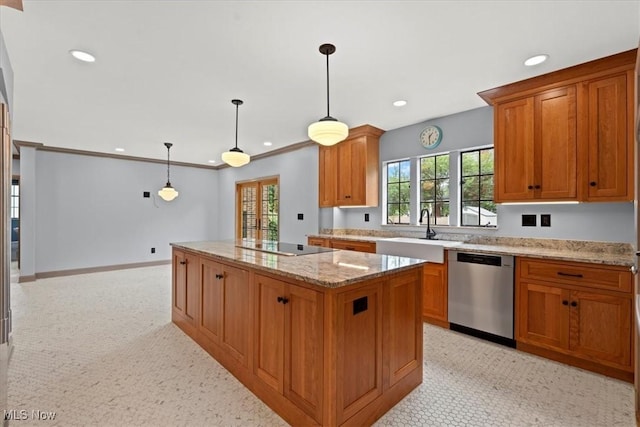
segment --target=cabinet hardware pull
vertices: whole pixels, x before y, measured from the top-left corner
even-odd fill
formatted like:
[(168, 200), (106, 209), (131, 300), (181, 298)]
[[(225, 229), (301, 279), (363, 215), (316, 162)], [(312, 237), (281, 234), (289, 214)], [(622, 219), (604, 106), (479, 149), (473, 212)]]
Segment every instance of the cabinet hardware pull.
[(277, 297), (277, 302), (280, 303), (282, 303), (284, 298), (280, 296)]
[(351, 195), (347, 195), (347, 196), (344, 197), (348, 199), (351, 198)]
[(289, 301), (289, 299), (287, 298), (283, 298), (282, 301), (283, 304), (287, 304)]
[(186, 263), (186, 261), (181, 261), (179, 262), (181, 265), (185, 265)]
[(215, 275), (216, 279), (223, 279), (224, 277), (224, 275), (222, 274), (217, 274)]
[(571, 304), (572, 307), (577, 307), (577, 305), (578, 305), (576, 301), (572, 301)]
[(539, 185), (535, 185), (534, 187), (535, 189), (539, 189), (542, 187)]
[(589, 184), (590, 186), (594, 187), (598, 184), (594, 181), (591, 181)]
[(345, 247), (346, 250), (355, 250), (355, 248), (350, 246)]
[(583, 275), (581, 274), (576, 274), (561, 272), (557, 272), (557, 275), (561, 276), (565, 276), (579, 278), (583, 278)]
[(562, 304), (566, 306), (567, 305), (570, 303), (566, 300), (564, 300), (563, 299)]
[(527, 187), (529, 190), (533, 189), (533, 187), (534, 186), (530, 185)]

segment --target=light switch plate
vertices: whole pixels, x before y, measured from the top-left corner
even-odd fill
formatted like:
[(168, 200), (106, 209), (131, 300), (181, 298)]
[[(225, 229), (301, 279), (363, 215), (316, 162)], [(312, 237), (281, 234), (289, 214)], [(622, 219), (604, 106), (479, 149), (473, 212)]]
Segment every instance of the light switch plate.
[(540, 217), (540, 223), (541, 227), (550, 227), (551, 225), (550, 214), (541, 214)]

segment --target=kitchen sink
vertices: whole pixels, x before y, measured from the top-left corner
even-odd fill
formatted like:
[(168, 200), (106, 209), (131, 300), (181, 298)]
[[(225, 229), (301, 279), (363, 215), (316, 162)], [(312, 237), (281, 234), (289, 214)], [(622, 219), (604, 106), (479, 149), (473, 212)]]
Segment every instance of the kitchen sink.
[(427, 260), (428, 262), (440, 263), (444, 262), (444, 249), (458, 246), (463, 243), (458, 241), (438, 240), (431, 240), (418, 238), (398, 237), (381, 239), (377, 240), (376, 245), (376, 252), (380, 254), (395, 255)]

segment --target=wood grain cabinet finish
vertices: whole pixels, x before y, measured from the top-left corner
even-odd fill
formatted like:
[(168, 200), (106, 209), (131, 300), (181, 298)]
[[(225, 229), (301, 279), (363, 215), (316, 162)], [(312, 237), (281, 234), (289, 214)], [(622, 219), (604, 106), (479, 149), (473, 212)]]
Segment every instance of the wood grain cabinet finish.
[(494, 201), (499, 202), (524, 201), (622, 201), (633, 200), (633, 111), (634, 85), (633, 73), (636, 57), (636, 49), (479, 93), (482, 98), (494, 107), (495, 187)]
[(329, 243), (327, 239), (314, 237), (308, 237), (308, 239), (307, 244), (311, 246), (328, 247), (329, 247)]
[(444, 263), (428, 263), (424, 265), (423, 280), (422, 305), (422, 312), (423, 320), (429, 323), (448, 328), (448, 263), (447, 258), (448, 252), (445, 251)]
[(422, 290), (423, 268), (419, 267), (337, 288), (315, 286), (273, 273), (237, 266), (206, 255), (173, 248), (172, 320), (255, 394), (292, 425), (370, 425), (422, 382)]
[(376, 251), (376, 243), (372, 242), (338, 239), (331, 239), (329, 244), (331, 248), (345, 250), (349, 250), (362, 252), (375, 253)]
[[(631, 273), (622, 267), (600, 266), (578, 263), (548, 262), (540, 259), (518, 258), (516, 264), (516, 337), (518, 348), (535, 353), (537, 348), (552, 352), (543, 355), (588, 369), (627, 380), (633, 379), (632, 354), (632, 300), (631, 289), (625, 285), (614, 291), (608, 290), (614, 287), (607, 284), (598, 285), (596, 277), (601, 277), (610, 284), (615, 273), (621, 283), (631, 282)], [(601, 274), (596, 273), (601, 268)]]
[(320, 293), (269, 277), (255, 274), (256, 288), (256, 324), (254, 360), (254, 374), (279, 393), (285, 396), (317, 421), (321, 422), (321, 404), (323, 365), (322, 325), (323, 299)]
[(172, 320), (176, 323), (190, 330), (195, 330), (199, 316), (199, 268), (200, 268), (198, 256), (182, 251), (173, 251), (172, 291)]
[(349, 138), (333, 146), (319, 146), (319, 207), (348, 206), (369, 206), (374, 207), (378, 205), (379, 170), (379, 139), (383, 131), (369, 125), (365, 125), (349, 130)]

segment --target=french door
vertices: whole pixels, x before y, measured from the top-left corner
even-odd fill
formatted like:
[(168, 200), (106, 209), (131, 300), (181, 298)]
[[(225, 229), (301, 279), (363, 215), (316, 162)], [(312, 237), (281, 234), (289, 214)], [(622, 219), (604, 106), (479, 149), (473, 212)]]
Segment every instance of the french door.
[(236, 183), (236, 239), (278, 240), (279, 234), (279, 190), (278, 177), (272, 177), (256, 180)]

